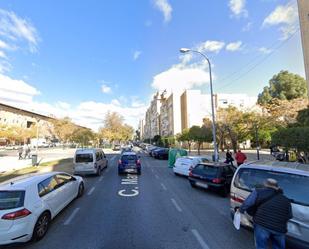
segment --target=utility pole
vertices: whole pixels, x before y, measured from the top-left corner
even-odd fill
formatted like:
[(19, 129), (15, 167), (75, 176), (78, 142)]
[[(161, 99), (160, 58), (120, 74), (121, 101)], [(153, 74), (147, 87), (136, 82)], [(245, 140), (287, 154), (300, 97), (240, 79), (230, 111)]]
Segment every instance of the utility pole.
[(259, 154), (260, 147), (258, 133), (258, 126), (259, 125), (255, 124), (255, 128), (256, 142), (257, 157), (257, 160), (260, 160), (260, 152)]

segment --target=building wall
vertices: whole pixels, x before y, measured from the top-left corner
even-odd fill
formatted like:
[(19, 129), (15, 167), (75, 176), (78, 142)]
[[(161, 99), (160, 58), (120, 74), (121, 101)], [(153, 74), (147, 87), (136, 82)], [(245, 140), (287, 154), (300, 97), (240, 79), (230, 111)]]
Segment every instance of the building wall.
[(226, 108), (230, 106), (233, 106), (241, 110), (249, 110), (253, 108), (255, 108), (257, 101), (257, 97), (251, 97), (245, 94), (225, 94), (218, 93), (215, 97), (215, 104), (217, 109), (220, 108)]
[(303, 53), (304, 57), (304, 61), (306, 76), (307, 85), (308, 89), (308, 97), (309, 95), (309, 1), (307, 0), (298, 0), (298, 6), (300, 23), (302, 40)]

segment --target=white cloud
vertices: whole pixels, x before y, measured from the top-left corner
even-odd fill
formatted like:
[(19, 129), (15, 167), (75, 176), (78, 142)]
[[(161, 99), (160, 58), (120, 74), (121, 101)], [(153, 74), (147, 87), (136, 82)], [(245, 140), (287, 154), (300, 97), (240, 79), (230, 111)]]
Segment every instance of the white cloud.
[(29, 47), (29, 51), (33, 52), (37, 51), (37, 47), (39, 40), (39, 36), (36, 29), (29, 20), (24, 19), (18, 16), (13, 12), (7, 11), (3, 9), (0, 9), (0, 37), (17, 45), (20, 42), (27, 42)]
[(273, 11), (265, 18), (263, 22), (262, 27), (279, 26), (280, 26), (279, 30), (281, 31), (282, 35), (281, 39), (285, 40), (286, 39), (297, 30), (298, 26), (298, 15), (297, 6), (292, 2), (287, 3), (289, 4), (284, 5), (280, 5), (276, 7), (274, 11)]
[(112, 91), (111, 87), (105, 84), (102, 84), (101, 87), (101, 91), (104, 93), (111, 93)]
[(260, 52), (264, 54), (269, 54), (273, 51), (272, 50), (265, 47), (262, 47), (258, 49), (259, 51)]
[(0, 49), (9, 49), (12, 47), (10, 46), (5, 42), (1, 40), (0, 41)]
[(0, 50), (0, 58), (5, 59), (7, 58), (4, 52)]
[(229, 3), (229, 7), (233, 14), (233, 16), (240, 17), (246, 17), (248, 16), (248, 12), (245, 7), (246, 5), (246, 0), (230, 0)]
[(213, 41), (207, 40), (209, 41), (203, 42), (197, 45), (195, 49), (199, 51), (200, 52), (213, 52), (218, 53), (222, 50), (225, 45), (225, 43), (221, 41)]
[(16, 80), (4, 75), (0, 75), (0, 103), (4, 103), (10, 105), (23, 109), (39, 113), (45, 115), (50, 115), (60, 118), (68, 116), (77, 124), (97, 130), (101, 125), (102, 127), (105, 114), (109, 111), (114, 111), (124, 116), (125, 122), (135, 127), (137, 127), (139, 119), (144, 116), (147, 107), (141, 103), (137, 105), (127, 106), (120, 103), (119, 100), (115, 99), (108, 103), (88, 101), (73, 106), (68, 103), (63, 101), (59, 101), (55, 103), (37, 102), (35, 98), (40, 92), (33, 86), (21, 80)]
[(158, 74), (153, 77), (152, 86), (155, 90), (161, 91), (166, 90), (169, 92), (178, 92), (195, 87), (201, 86), (209, 82), (209, 75), (207, 71), (205, 71), (205, 64), (203, 63), (201, 64), (194, 64), (188, 65), (180, 64), (174, 65), (165, 71)]
[(170, 21), (172, 16), (171, 13), (172, 15), (172, 9), (173, 11), (172, 7), (168, 1), (169, 0), (154, 0), (154, 4), (156, 8), (162, 12), (164, 17), (164, 22), (168, 22)]
[(243, 32), (247, 32), (251, 30), (253, 25), (253, 23), (252, 22), (248, 22), (242, 29)]
[(133, 56), (133, 60), (136, 61), (140, 56), (142, 52), (140, 51), (134, 51)]
[(233, 52), (238, 51), (242, 49), (241, 45), (242, 47), (242, 41), (236, 41), (238, 42), (234, 42), (227, 44), (226, 49), (228, 51), (229, 51)]
[(0, 74), (10, 71), (12, 67), (10, 63), (5, 60), (0, 60)]
[(143, 103), (139, 100), (138, 96), (131, 96), (131, 106), (134, 107), (140, 107), (144, 106), (144, 103)]

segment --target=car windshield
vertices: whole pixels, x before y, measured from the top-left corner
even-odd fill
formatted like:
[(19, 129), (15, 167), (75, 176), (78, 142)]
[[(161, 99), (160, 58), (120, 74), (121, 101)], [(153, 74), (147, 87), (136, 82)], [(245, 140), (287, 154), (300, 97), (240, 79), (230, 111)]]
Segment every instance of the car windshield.
[(93, 162), (93, 154), (89, 154), (91, 153), (87, 154), (76, 154), (76, 160), (75, 158), (76, 163), (86, 163)]
[(204, 175), (212, 177), (216, 177), (218, 174), (218, 169), (220, 168), (216, 167), (213, 166), (200, 164), (198, 165), (193, 169), (192, 173), (200, 175)]
[(24, 205), (24, 201), (25, 191), (0, 191), (0, 210), (11, 209), (22, 207)]
[(271, 178), (276, 179), (280, 187), (284, 192), (284, 194), (294, 202), (300, 204), (309, 206), (309, 177), (300, 175), (285, 173), (264, 170), (252, 169), (240, 169), (235, 179), (234, 183), (236, 187), (246, 190), (251, 191), (255, 188), (262, 187), (266, 179)]

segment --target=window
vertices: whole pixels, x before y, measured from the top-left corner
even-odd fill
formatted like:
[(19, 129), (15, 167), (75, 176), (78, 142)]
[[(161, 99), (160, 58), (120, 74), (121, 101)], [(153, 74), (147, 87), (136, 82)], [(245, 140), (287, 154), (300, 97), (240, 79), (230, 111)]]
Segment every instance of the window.
[(195, 174), (202, 175), (204, 175), (216, 177), (218, 175), (219, 169), (218, 167), (214, 167), (209, 165), (198, 164), (200, 165), (198, 165), (194, 168), (192, 172)]
[(49, 193), (55, 189), (58, 183), (57, 182), (55, 178), (56, 177), (50, 177), (48, 178), (40, 183), (39, 182), (38, 188), (39, 196), (41, 197)]
[(101, 156), (100, 152), (96, 152), (96, 160), (98, 160), (96, 161), (101, 160)]
[(125, 155), (123, 156), (122, 156), (121, 160), (125, 162), (130, 161), (136, 161), (137, 160), (137, 156), (135, 155)]
[(24, 204), (25, 191), (0, 191), (0, 210), (12, 209), (22, 207)]
[(254, 188), (262, 187), (266, 179), (271, 178), (276, 179), (279, 185), (283, 190), (285, 195), (289, 198), (295, 203), (303, 205), (309, 206), (309, 177), (300, 175), (286, 173), (263, 170), (253, 169), (243, 169), (239, 170), (234, 182), (234, 186), (251, 192)]
[(65, 174), (59, 174), (57, 175), (56, 176), (56, 180), (58, 184), (57, 183), (57, 187), (59, 187), (71, 181), (72, 181), (72, 176)]
[(84, 163), (93, 162), (93, 154), (89, 154), (91, 153), (87, 154), (77, 154), (76, 157), (76, 163)]

